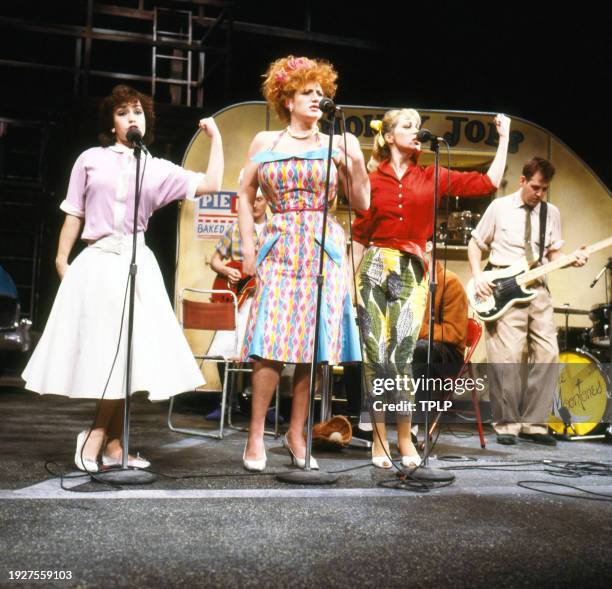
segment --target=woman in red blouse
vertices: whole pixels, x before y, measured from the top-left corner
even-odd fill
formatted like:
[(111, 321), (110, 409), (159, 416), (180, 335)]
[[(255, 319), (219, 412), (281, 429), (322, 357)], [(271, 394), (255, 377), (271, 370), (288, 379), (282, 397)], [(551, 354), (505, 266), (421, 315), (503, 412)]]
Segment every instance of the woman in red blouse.
[[(385, 422), (386, 410), (396, 415), (399, 448), (403, 466), (419, 465), (421, 461), (410, 435), (413, 394), (410, 368), (414, 348), (424, 315), (427, 296), (427, 265), (424, 245), (433, 232), (432, 210), (434, 191), (434, 166), (418, 166), (421, 145), (416, 137), (421, 121), (418, 113), (410, 108), (387, 111), (382, 121), (372, 121), (372, 127), (377, 131), (371, 160), (368, 165), (371, 188), (371, 203), (368, 211), (359, 213), (353, 227), (356, 254), (364, 253), (358, 274), (358, 311), (364, 344), (364, 366), (368, 391), (366, 405), (376, 424), (372, 452), (372, 462), (378, 468), (391, 468)], [(500, 139), (497, 152), (487, 173), (450, 171), (441, 167), (439, 177), (439, 195), (444, 196), (485, 196), (494, 192), (501, 182), (506, 162), (510, 124), (510, 119), (501, 114), (494, 119)]]

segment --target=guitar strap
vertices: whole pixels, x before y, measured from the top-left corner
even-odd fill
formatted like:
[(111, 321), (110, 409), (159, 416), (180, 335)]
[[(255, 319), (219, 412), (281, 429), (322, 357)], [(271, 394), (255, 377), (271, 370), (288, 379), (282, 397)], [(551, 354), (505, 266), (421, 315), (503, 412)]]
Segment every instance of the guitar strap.
[(546, 230), (547, 214), (547, 201), (541, 201), (540, 208), (540, 214), (539, 223), (540, 227), (539, 242), (539, 253), (538, 264), (542, 264), (543, 255), (544, 251)]
[[(538, 264), (542, 263), (543, 256), (545, 244), (545, 240), (547, 219), (547, 202), (542, 200), (540, 206), (539, 219), (540, 223), (539, 224), (540, 229), (539, 234), (539, 251)], [(485, 266), (484, 271), (489, 271), (494, 269), (494, 266), (489, 262)]]

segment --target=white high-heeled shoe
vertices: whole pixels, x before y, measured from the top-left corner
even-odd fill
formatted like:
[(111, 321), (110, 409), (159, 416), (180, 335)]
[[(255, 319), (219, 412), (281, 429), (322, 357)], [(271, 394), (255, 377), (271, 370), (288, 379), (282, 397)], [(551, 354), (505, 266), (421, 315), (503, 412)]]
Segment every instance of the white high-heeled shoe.
[[(283, 438), (282, 444), (288, 451), (292, 460), (292, 464), (301, 469), (305, 469), (306, 463), (305, 458), (301, 459), (295, 456), (288, 442), (287, 433)], [(319, 466), (315, 458), (311, 454), (310, 461), (310, 470), (319, 470)]]
[(412, 455), (402, 456), (401, 459), (402, 466), (408, 468), (415, 468), (420, 466), (422, 462), (422, 458), (418, 455)]
[(76, 467), (80, 470), (86, 472), (97, 473), (99, 470), (99, 466), (96, 460), (86, 459), (88, 458), (82, 458), (82, 450), (90, 431), (89, 429), (83, 431), (78, 434), (77, 439), (75, 455), (74, 459)]
[(372, 456), (371, 459), (373, 465), (378, 468), (384, 469), (388, 469), (392, 468), (392, 463), (386, 455), (381, 456)]
[(265, 467), (266, 467), (267, 457), (264, 446), (264, 455), (262, 459), (246, 459), (246, 445), (243, 454), (243, 466), (247, 471), (260, 472), (264, 471)]
[[(128, 457), (127, 466), (130, 468), (145, 469), (150, 467), (151, 465), (150, 461), (141, 456), (137, 453), (136, 457)], [(102, 462), (103, 466), (107, 467), (122, 466), (122, 460), (113, 458), (103, 453), (102, 458)]]
[(392, 460), (391, 460), (389, 447), (387, 442), (381, 445), (381, 441), (377, 443), (376, 438), (373, 441), (372, 452), (374, 452), (375, 446), (377, 450), (381, 450), (385, 453), (381, 455), (373, 455), (372, 453), (371, 460), (373, 465), (378, 468), (385, 469), (391, 469), (393, 466)]

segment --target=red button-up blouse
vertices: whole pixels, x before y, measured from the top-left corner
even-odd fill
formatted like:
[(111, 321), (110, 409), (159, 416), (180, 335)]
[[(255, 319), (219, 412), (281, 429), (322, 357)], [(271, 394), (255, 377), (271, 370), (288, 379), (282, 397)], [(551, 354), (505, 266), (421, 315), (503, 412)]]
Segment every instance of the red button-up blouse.
[[(371, 185), (371, 203), (368, 211), (356, 211), (356, 218), (353, 223), (352, 230), (354, 240), (367, 247), (371, 245), (390, 248), (416, 255), (425, 262), (425, 242), (433, 234), (432, 210), (434, 182), (434, 165), (426, 166), (410, 165), (401, 179), (398, 179), (392, 166), (388, 160), (381, 163), (376, 171), (369, 174)], [(477, 172), (464, 172), (450, 171), (450, 192), (448, 187), (449, 171), (441, 166), (439, 177), (439, 196), (481, 197), (489, 195), (496, 190), (488, 175)]]

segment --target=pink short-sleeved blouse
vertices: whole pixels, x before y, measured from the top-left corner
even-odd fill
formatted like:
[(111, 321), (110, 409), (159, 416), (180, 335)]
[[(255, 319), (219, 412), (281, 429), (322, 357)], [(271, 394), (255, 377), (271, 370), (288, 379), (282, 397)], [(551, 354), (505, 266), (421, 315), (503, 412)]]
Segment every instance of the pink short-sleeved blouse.
[[(136, 165), (132, 149), (116, 144), (109, 147), (97, 147), (89, 149), (82, 153), (74, 164), (66, 197), (59, 207), (66, 213), (85, 219), (81, 239), (94, 241), (111, 234), (132, 234)], [(197, 187), (203, 178), (203, 174), (187, 170), (167, 160), (144, 154), (141, 160), (141, 175), (143, 179), (138, 219), (138, 231), (146, 231), (150, 216), (158, 209), (175, 200), (194, 198)]]

